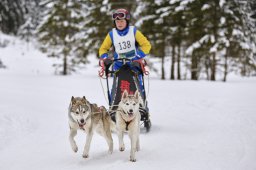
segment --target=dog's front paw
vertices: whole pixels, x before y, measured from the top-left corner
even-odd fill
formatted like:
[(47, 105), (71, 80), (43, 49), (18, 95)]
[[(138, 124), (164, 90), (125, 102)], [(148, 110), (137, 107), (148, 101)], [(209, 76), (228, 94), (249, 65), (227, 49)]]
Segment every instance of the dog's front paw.
[(87, 154), (83, 154), (83, 158), (88, 158), (90, 156)]
[(131, 157), (130, 158), (131, 163), (132, 162), (136, 162), (136, 159)]
[(125, 148), (126, 147), (122, 146), (120, 147), (119, 148), (119, 149), (121, 152), (125, 150)]
[(74, 148), (73, 147), (73, 151), (76, 153), (78, 151), (78, 147)]
[(72, 146), (72, 150), (76, 153), (78, 150), (78, 148), (76, 144), (72, 144), (74, 145), (70, 145)]

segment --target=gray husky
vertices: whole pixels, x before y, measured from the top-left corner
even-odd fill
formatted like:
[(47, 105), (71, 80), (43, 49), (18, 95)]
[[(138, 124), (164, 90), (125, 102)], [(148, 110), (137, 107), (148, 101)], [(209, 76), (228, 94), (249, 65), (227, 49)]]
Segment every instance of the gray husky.
[(139, 151), (140, 149), (139, 137), (140, 131), (140, 122), (141, 116), (139, 110), (140, 96), (138, 91), (136, 91), (134, 95), (128, 95), (128, 92), (125, 90), (122, 95), (122, 97), (117, 109), (116, 114), (116, 127), (118, 135), (119, 141), (119, 150), (124, 152), (125, 148), (123, 140), (123, 135), (125, 131), (128, 131), (128, 134), (130, 138), (131, 142), (130, 161), (134, 162), (136, 161), (135, 156), (135, 151)]
[(78, 97), (74, 97), (72, 96), (68, 115), (69, 119), (70, 133), (69, 138), (71, 146), (74, 152), (78, 152), (78, 148), (74, 139), (77, 133), (78, 128), (79, 129), (83, 131), (87, 134), (86, 139), (86, 143), (84, 148), (83, 155), (84, 158), (88, 158), (89, 154), (90, 145), (92, 138), (94, 130), (95, 131), (97, 132), (105, 138), (108, 144), (109, 148), (108, 152), (111, 153), (113, 152), (113, 141), (111, 131), (111, 124), (113, 124), (111, 119), (107, 112), (105, 107), (103, 106), (99, 107), (98, 108), (96, 104), (92, 104), (88, 102), (84, 96), (83, 97), (83, 98)]

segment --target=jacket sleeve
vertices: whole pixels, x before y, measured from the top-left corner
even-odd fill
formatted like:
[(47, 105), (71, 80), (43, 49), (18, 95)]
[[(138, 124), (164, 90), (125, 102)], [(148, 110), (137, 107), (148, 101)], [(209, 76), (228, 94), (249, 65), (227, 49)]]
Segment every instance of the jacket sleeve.
[(104, 40), (99, 50), (99, 54), (100, 58), (107, 58), (108, 56), (108, 52), (110, 49), (112, 45), (112, 43), (111, 38), (109, 34), (108, 33)]
[(135, 38), (137, 42), (138, 43), (140, 48), (137, 52), (140, 57), (142, 58), (146, 56), (148, 53), (149, 55), (149, 53), (151, 49), (151, 45), (150, 43), (144, 35), (138, 30), (136, 30)]

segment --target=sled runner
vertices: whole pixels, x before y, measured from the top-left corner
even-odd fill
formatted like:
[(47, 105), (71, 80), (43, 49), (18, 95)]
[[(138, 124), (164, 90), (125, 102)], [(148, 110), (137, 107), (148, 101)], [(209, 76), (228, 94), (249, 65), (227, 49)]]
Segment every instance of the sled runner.
[[(130, 59), (124, 58), (120, 59), (116, 59), (112, 60), (108, 59), (104, 61), (105, 65), (105, 73), (108, 93), (108, 97), (110, 112), (113, 121), (115, 121), (115, 111), (121, 99), (122, 95), (125, 90), (130, 94), (134, 94), (136, 90), (138, 90), (142, 99), (142, 104), (141, 102), (140, 107), (141, 121), (142, 121), (147, 132), (150, 130), (151, 126), (151, 122), (149, 118), (149, 110), (147, 106), (146, 94), (144, 84), (144, 78), (143, 74), (145, 73), (143, 66), (139, 63)], [(110, 70), (111, 66), (116, 62), (118, 62), (123, 65), (118, 70), (114, 71)], [(110, 93), (109, 80), (109, 75), (110, 75), (114, 76), (113, 77), (112, 89)], [(142, 83), (139, 82), (139, 78), (141, 78)]]

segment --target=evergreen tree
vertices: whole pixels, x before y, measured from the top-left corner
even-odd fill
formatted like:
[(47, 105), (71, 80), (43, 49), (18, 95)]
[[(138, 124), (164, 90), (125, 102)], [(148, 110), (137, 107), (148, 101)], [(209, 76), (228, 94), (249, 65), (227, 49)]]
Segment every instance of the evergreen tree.
[(200, 1), (194, 1), (188, 2), (187, 0), (187, 3), (183, 3), (181, 4), (183, 9), (185, 9), (184, 13), (184, 17), (185, 15), (187, 21), (185, 30), (187, 31), (187, 35), (185, 41), (187, 48), (186, 52), (187, 58), (190, 58), (190, 62), (188, 62), (187, 66), (189, 67), (191, 74), (191, 79), (194, 80), (198, 80), (201, 70), (201, 65), (200, 65), (202, 58), (203, 51), (201, 47), (202, 47), (205, 42), (205, 32), (203, 24), (203, 14), (201, 10), (202, 6), (202, 2)]
[[(176, 76), (179, 81), (181, 78), (181, 68), (180, 70), (181, 64), (181, 47), (184, 40), (185, 40), (186, 32), (185, 27), (186, 29), (186, 21), (185, 12), (185, 8), (187, 4), (181, 1), (169, 1), (169, 4), (165, 4), (161, 11), (162, 11), (160, 16), (164, 16), (164, 18), (166, 18), (168, 26), (169, 28), (166, 30), (168, 34), (167, 38), (168, 46), (170, 46), (172, 50), (171, 59), (170, 79), (173, 80), (175, 79), (175, 65), (177, 65), (177, 74)], [(160, 10), (161, 9), (157, 10), (160, 11)]]
[(139, 20), (137, 21), (136, 25), (142, 29), (144, 34), (146, 35), (151, 42), (152, 46), (151, 54), (154, 56), (161, 58), (161, 79), (164, 80), (165, 78), (165, 70), (164, 66), (165, 62), (165, 52), (168, 45), (168, 38), (167, 40), (168, 32), (169, 29), (168, 24), (169, 20), (164, 16), (161, 16), (162, 11), (165, 6), (168, 2), (162, 1), (156, 4), (154, 0), (144, 0), (140, 2), (139, 3), (137, 9), (136, 9), (138, 17)]
[[(229, 1), (221, 1), (217, 0), (213, 1), (207, 0), (202, 1), (195, 1), (189, 5), (190, 9), (190, 22), (188, 25), (189, 33), (190, 37), (188, 37), (187, 42), (191, 41), (191, 45), (189, 45), (187, 52), (192, 54), (192, 60), (191, 64), (192, 72), (192, 79), (197, 79), (199, 74), (194, 73), (200, 71), (203, 66), (209, 79), (214, 81), (216, 77), (217, 68), (221, 69), (222, 65), (224, 65), (224, 77), (223, 79), (225, 82), (228, 71), (227, 67), (229, 62), (233, 60), (236, 63), (235, 68), (239, 67), (238, 64), (247, 63), (246, 66), (248, 66), (249, 58), (251, 52), (248, 47), (248, 35), (245, 28), (246, 24), (242, 14), (243, 10), (241, 10), (241, 4), (240, 4), (233, 0)], [(241, 65), (243, 69), (245, 65)], [(193, 25), (196, 26), (193, 30)], [(205, 63), (204, 66), (201, 64)], [(210, 70), (210, 73), (207, 71)]]
[(19, 26), (23, 24), (24, 22), (24, 4), (23, 6), (24, 1), (20, 0), (14, 0), (16, 1), (10, 0), (1, 0), (0, 3), (0, 30), (4, 33), (10, 34), (11, 33), (16, 34), (19, 28)]
[(86, 62), (86, 52), (83, 47), (81, 50), (81, 40), (80, 38), (82, 34), (82, 26), (85, 21), (85, 17), (88, 11), (88, 7), (86, 1), (76, 0), (61, 0), (51, 1), (47, 0), (44, 3), (48, 9), (46, 12), (46, 18), (44, 22), (39, 26), (38, 32), (39, 40), (42, 44), (41, 49), (42, 51), (47, 53), (48, 56), (62, 58), (63, 62), (62, 64), (56, 64), (57, 69), (62, 67), (63, 72), (62, 70), (61, 74), (66, 75), (70, 72), (76, 70), (74, 66)]
[[(218, 32), (218, 40), (216, 44), (215, 43), (215, 48), (218, 52), (219, 69), (224, 71), (223, 81), (226, 81), (228, 73), (230, 69), (241, 69), (245, 71), (247, 67), (250, 67), (250, 63), (251, 61), (250, 57), (252, 54), (251, 42), (249, 41), (251, 34), (248, 33), (247, 25), (247, 19), (245, 19), (243, 14), (245, 10), (242, 9), (244, 5), (242, 4), (248, 4), (244, 1), (245, 2), (233, 0), (231, 1), (223, 1), (223, 4), (219, 3), (220, 7), (220, 12), (221, 16), (219, 20)], [(224, 70), (223, 68), (224, 65)]]
[(256, 22), (255, 9), (256, 3), (255, 1), (237, 0), (236, 1), (240, 7), (240, 11), (242, 15), (243, 31), (243, 39), (240, 44), (243, 50), (241, 51), (244, 53), (240, 58), (240, 63), (239, 61), (240, 67), (240, 71), (243, 76), (248, 76), (256, 73)]
[(98, 54), (98, 50), (106, 35), (107, 35), (107, 31), (111, 30), (112, 24), (110, 9), (110, 6), (107, 0), (99, 0), (97, 1), (92, 1), (88, 3), (89, 5), (88, 12), (85, 17), (86, 18), (86, 22), (84, 24), (83, 29), (84, 27), (83, 36), (84, 34), (82, 41), (84, 44), (85, 48), (87, 48), (88, 53), (94, 53)]
[(18, 33), (18, 34), (21, 38), (26, 40), (28, 42), (32, 39), (36, 37), (36, 30), (38, 26), (42, 21), (43, 15), (42, 17), (43, 11), (43, 10), (40, 5), (40, 1), (42, 0), (26, 0), (24, 4), (25, 8), (25, 12), (24, 19), (25, 17), (25, 22), (24, 24), (20, 26)]

